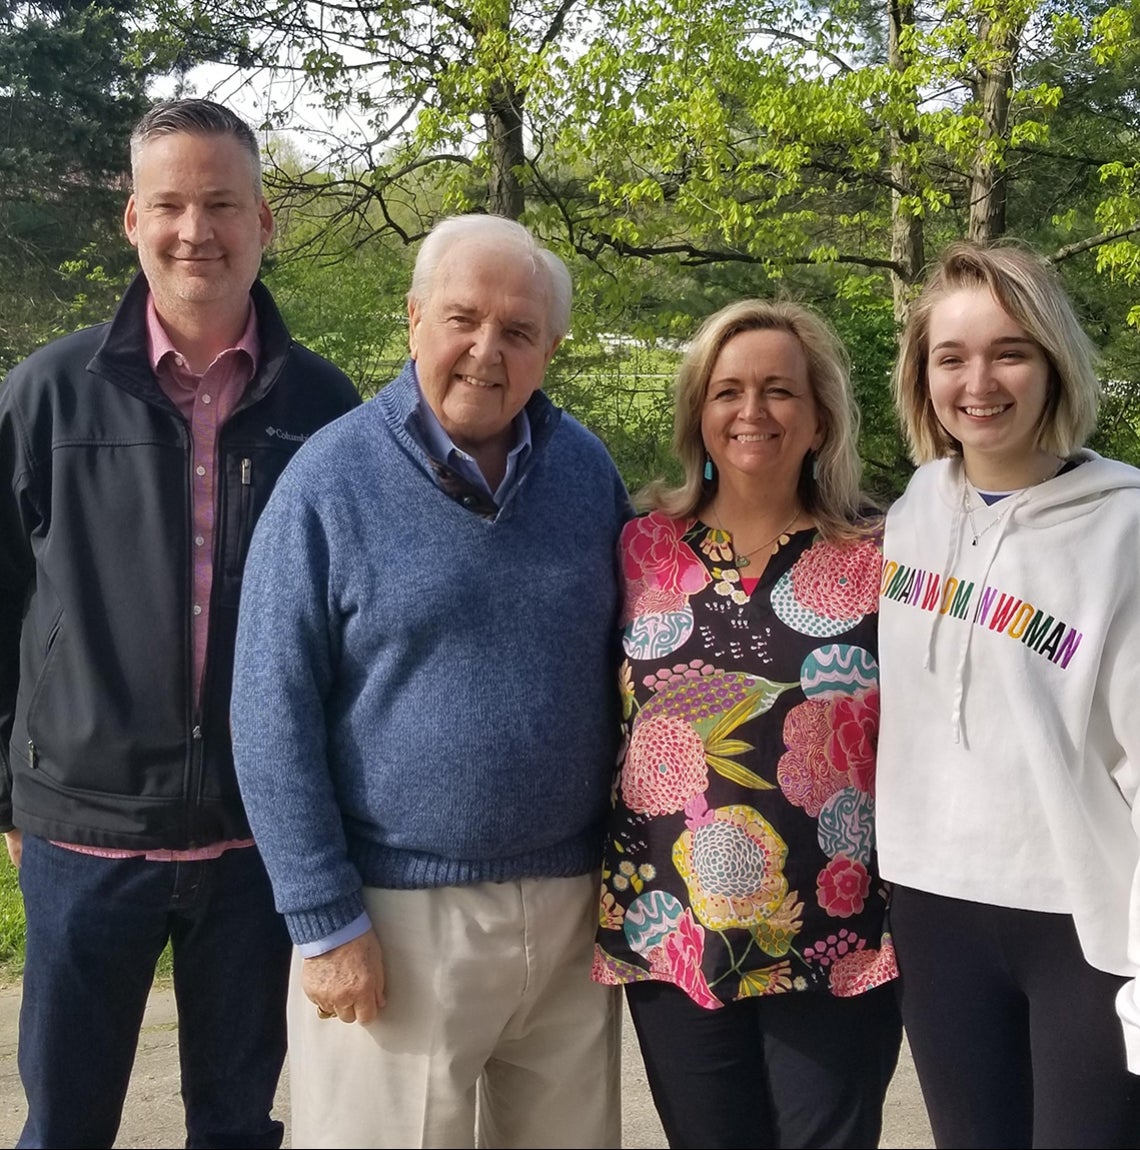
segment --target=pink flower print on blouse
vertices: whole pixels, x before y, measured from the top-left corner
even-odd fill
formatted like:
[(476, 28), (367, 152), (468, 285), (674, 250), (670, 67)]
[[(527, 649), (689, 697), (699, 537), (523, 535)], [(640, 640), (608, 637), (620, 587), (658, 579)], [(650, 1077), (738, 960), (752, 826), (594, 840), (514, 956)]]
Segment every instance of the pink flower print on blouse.
[(621, 622), (623, 627), (637, 619), (648, 616), (668, 615), (676, 612), (689, 610), (687, 596), (681, 592), (656, 586), (649, 586), (643, 579), (625, 584)]
[(827, 747), (828, 758), (833, 766), (848, 773), (851, 783), (861, 791), (873, 797), (879, 718), (879, 690), (870, 690), (852, 695), (835, 697), (828, 701), (831, 732)]
[(840, 855), (832, 859), (817, 877), (817, 895), (819, 904), (830, 916), (846, 918), (861, 912), (870, 889), (870, 874), (862, 862)]
[(634, 730), (621, 773), (621, 792), (624, 802), (632, 811), (657, 816), (669, 814), (682, 810), (689, 799), (705, 791), (708, 785), (708, 769), (704, 744), (700, 735), (689, 723), (667, 715), (658, 715), (638, 724)]
[(716, 811), (709, 807), (703, 794), (695, 797), (685, 805), (686, 825), (690, 830), (695, 830), (701, 827), (712, 825), (716, 820)]
[(866, 946), (866, 940), (847, 928), (839, 928), (836, 932), (811, 944), (805, 946), (802, 953), (805, 961), (818, 963), (822, 967), (826, 969), (839, 962), (850, 953), (862, 951)]
[(595, 943), (591, 974), (592, 981), (605, 985), (619, 986), (630, 982), (651, 980), (652, 976), (640, 967), (615, 957), (605, 952), (599, 944)]
[(892, 943), (889, 936), (885, 936), (880, 950), (870, 948), (854, 950), (836, 959), (829, 968), (829, 986), (832, 993), (838, 997), (849, 997), (858, 995), (892, 980), (898, 976), (898, 968)]
[(752, 749), (751, 745), (732, 738), (735, 729), (754, 715), (768, 710), (778, 695), (797, 684), (777, 683), (741, 672), (722, 672), (694, 660), (690, 665), (676, 664), (669, 682), (657, 686), (634, 720), (631, 738), (621, 776), (621, 795), (627, 806), (638, 814), (664, 815), (679, 812), (692, 797), (707, 790), (710, 769), (740, 784), (760, 790), (774, 789), (774, 784), (747, 769), (733, 756)]
[(675, 930), (666, 936), (662, 949), (667, 963), (670, 981), (686, 992), (693, 1001), (704, 1008), (715, 1009), (724, 1005), (709, 988), (702, 970), (705, 930), (694, 918), (691, 909), (686, 908)]
[(652, 673), (643, 677), (642, 682), (644, 686), (655, 692), (682, 687), (688, 682), (719, 673), (715, 666), (695, 657), (687, 663), (659, 668)]
[(701, 591), (710, 580), (709, 573), (696, 553), (682, 538), (693, 521), (672, 519), (659, 512), (653, 512), (648, 515), (631, 521), (623, 529), (621, 543), (623, 573), (628, 583), (644, 585), (642, 596), (653, 590), (689, 596)]
[(881, 562), (880, 552), (873, 542), (867, 541), (839, 547), (819, 540), (803, 553), (793, 566), (790, 572), (795, 601), (819, 615), (836, 620), (856, 619), (877, 611)]
[(821, 809), (832, 795), (849, 785), (845, 761), (834, 762), (830, 754), (833, 733), (832, 710), (834, 700), (811, 698), (792, 708), (785, 718), (783, 735), (787, 750), (777, 763), (777, 781), (788, 800), (814, 818), (818, 818)]

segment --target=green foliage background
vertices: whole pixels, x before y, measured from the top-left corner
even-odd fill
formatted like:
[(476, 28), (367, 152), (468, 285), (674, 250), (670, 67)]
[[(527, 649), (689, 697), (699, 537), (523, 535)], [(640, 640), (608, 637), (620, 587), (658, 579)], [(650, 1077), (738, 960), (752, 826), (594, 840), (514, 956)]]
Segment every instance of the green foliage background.
[(6, 974), (17, 974), (22, 967), (24, 944), (24, 921), (23, 908), (18, 885), (18, 872), (10, 865), (6, 858), (0, 862), (0, 983)]
[[(576, 282), (575, 328), (550, 374), (550, 392), (606, 440), (631, 488), (670, 466), (667, 380), (679, 345), (711, 310), (741, 296), (779, 294), (814, 304), (831, 319), (851, 349), (868, 488), (882, 499), (897, 494), (909, 473), (888, 394), (897, 325), (930, 257), (948, 240), (979, 227), (1024, 238), (1055, 259), (1103, 356), (1107, 395), (1094, 447), (1140, 462), (1138, 283), (1140, 279), (1140, 0), (497, 0), (364, 0), (350, 7), (294, 0), (0, 0), (0, 368), (55, 335), (107, 317), (135, 264), (118, 222), (127, 183), (125, 136), (161, 76), (188, 93), (195, 64), (213, 60), (249, 82), (225, 88), (256, 108), (266, 140), (268, 185), (281, 227), (264, 272), (298, 338), (340, 363), (368, 395), (390, 378), (403, 355), (404, 295), (416, 242), (442, 214), (485, 209), (517, 215), (568, 261)], [(304, 130), (306, 105), (332, 117), (320, 130)]]

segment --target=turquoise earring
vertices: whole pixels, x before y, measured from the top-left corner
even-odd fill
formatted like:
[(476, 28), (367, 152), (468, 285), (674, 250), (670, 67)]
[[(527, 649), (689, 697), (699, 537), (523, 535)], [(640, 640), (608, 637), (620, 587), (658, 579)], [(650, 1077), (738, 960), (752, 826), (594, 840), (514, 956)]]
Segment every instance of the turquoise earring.
[(713, 480), (714, 474), (713, 464), (710, 457), (707, 454), (703, 470), (703, 477), (706, 482), (710, 482)]

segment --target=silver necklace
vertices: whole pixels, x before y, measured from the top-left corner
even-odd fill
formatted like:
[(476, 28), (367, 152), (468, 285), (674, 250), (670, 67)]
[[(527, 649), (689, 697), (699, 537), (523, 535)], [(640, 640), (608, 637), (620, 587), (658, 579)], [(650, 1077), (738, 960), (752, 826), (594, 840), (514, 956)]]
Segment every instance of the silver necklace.
[[(1007, 509), (1003, 507), (992, 519), (979, 530), (974, 519), (974, 509), (971, 505), (970, 498), (971, 485), (968, 481), (964, 481), (962, 502), (968, 521), (972, 537), (971, 546), (976, 547), (980, 539), (1003, 519)], [(1007, 495), (1007, 499), (1012, 497)]]
[[(1004, 507), (979, 531), (974, 520), (974, 509), (970, 503), (969, 494), (973, 486), (963, 473), (963, 487), (962, 504), (968, 520), (972, 537), (971, 546), (976, 547), (980, 539), (992, 528), (1002, 521), (1011, 505), (1012, 498), (1025, 488), (1003, 494)], [(1064, 465), (1063, 460), (1048, 474), (1028, 485), (1037, 486), (1055, 477)], [(982, 500), (983, 506), (989, 506)]]
[[(792, 517), (784, 527), (774, 536), (765, 542), (747, 551), (738, 551), (734, 543), (732, 548), (737, 569), (745, 568), (751, 565), (750, 557), (767, 547), (773, 548), (768, 554), (772, 554), (777, 550), (775, 546), (800, 516), (801, 512), (798, 506)], [(722, 533), (731, 538), (730, 534), (722, 525), (714, 508), (710, 508), (717, 527)]]

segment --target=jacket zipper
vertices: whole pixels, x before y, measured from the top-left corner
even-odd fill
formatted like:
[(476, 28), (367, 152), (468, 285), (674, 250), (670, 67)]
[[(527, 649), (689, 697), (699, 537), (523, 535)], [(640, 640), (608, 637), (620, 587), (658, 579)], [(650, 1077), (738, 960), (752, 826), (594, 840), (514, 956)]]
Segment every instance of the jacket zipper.
[(236, 575), (241, 572), (249, 541), (250, 529), (249, 525), (252, 503), (252, 459), (247, 457), (240, 460), (240, 497), (238, 511), (238, 523), (233, 552), (225, 556), (225, 569), (228, 575)]
[(249, 530), (248, 526), (252, 496), (252, 460), (248, 458), (242, 458), (240, 467), (241, 491), (240, 516), (239, 523), (240, 531), (239, 536), (238, 565), (239, 569), (244, 556), (244, 552), (248, 539)]
[[(187, 555), (186, 581), (184, 595), (185, 611), (186, 673), (187, 691), (186, 712), (192, 740), (186, 770), (184, 793), (185, 801), (183, 807), (187, 843), (193, 842), (193, 828), (197, 820), (192, 798), (201, 786), (197, 777), (200, 766), (201, 731), (195, 698), (194, 659), (194, 641), (192, 607), (194, 599), (194, 558), (192, 547)], [(193, 534), (193, 504), (192, 483), (188, 467), (186, 472), (185, 511), (188, 541)], [(193, 461), (193, 441), (191, 431), (185, 420), (180, 421), (188, 463)]]
[(193, 813), (196, 813), (200, 805), (200, 795), (202, 783), (203, 760), (203, 734), (201, 724), (197, 723), (192, 727), (191, 738), (191, 774), (196, 783), (192, 803), (187, 804), (188, 815), (187, 840), (189, 849), (198, 845), (193, 827)]

